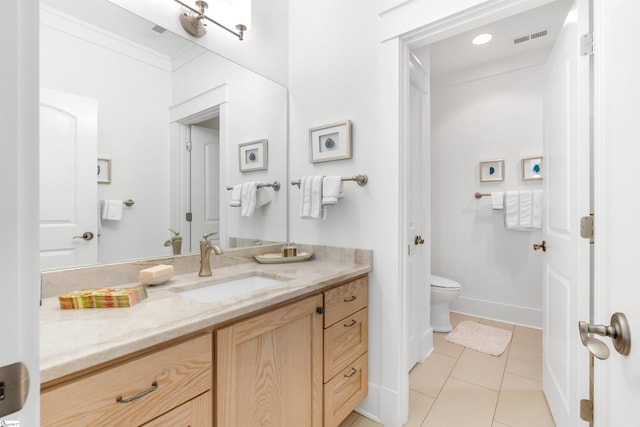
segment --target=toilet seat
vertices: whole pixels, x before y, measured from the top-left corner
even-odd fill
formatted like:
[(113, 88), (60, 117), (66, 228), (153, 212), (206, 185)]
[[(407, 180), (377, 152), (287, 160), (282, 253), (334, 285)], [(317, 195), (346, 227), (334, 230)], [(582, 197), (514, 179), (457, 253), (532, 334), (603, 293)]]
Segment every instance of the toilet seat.
[(443, 291), (457, 291), (461, 289), (461, 285), (459, 283), (447, 278), (439, 277), (441, 276), (431, 275), (431, 281), (430, 283), (432, 288), (436, 288)]

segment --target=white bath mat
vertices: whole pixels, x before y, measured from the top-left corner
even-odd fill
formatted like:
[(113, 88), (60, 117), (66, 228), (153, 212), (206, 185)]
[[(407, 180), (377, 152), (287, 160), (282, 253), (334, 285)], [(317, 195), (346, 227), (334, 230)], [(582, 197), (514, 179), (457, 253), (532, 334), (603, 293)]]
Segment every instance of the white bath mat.
[(507, 330), (485, 325), (471, 321), (463, 321), (450, 332), (445, 338), (447, 341), (495, 356), (499, 356), (504, 352), (510, 341), (512, 336), (512, 332)]

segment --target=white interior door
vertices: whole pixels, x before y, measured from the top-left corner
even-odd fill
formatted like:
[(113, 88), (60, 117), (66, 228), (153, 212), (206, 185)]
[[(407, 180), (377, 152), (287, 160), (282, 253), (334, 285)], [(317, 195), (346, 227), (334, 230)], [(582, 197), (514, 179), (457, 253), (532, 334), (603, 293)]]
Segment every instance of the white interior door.
[(611, 349), (609, 360), (595, 360), (594, 401), (595, 427), (633, 427), (639, 425), (636, 407), (640, 401), (640, 281), (638, 277), (640, 230), (637, 224), (640, 205), (637, 182), (633, 175), (640, 158), (640, 145), (638, 141), (638, 119), (640, 115), (640, 57), (634, 32), (640, 15), (640, 3), (636, 0), (596, 0), (594, 4), (595, 66), (595, 166), (595, 248), (594, 323), (609, 325), (611, 314), (622, 311), (629, 321), (631, 334), (631, 352), (627, 357), (617, 353), (608, 338), (601, 338)]
[[(198, 243), (203, 234), (213, 232), (220, 233), (220, 185), (219, 140), (218, 131), (201, 126), (191, 125), (191, 210), (192, 214), (191, 229), (191, 245), (190, 252), (199, 251)], [(216, 244), (219, 244), (220, 235), (216, 234), (209, 239)]]
[[(92, 99), (52, 90), (41, 89), (40, 96), (40, 253), (41, 269), (46, 270), (80, 265), (95, 264), (97, 260), (98, 213), (97, 198), (97, 102)], [(85, 233), (91, 233), (92, 238), (80, 238)]]
[(409, 370), (417, 363), (423, 361), (432, 346), (429, 317), (430, 313), (430, 233), (428, 229), (430, 225), (430, 212), (428, 205), (430, 186), (430, 148), (428, 76), (424, 66), (411, 55), (410, 64), (409, 107), (409, 140), (407, 156), (406, 233), (407, 248), (406, 261), (406, 306), (408, 310), (407, 329), (408, 350), (407, 355), (407, 366)]
[(543, 234), (547, 249), (543, 255), (543, 387), (556, 425), (566, 427), (584, 425), (579, 416), (580, 398), (588, 398), (589, 356), (584, 354), (577, 332), (577, 321), (589, 316), (590, 292), (590, 242), (580, 237), (580, 218), (589, 214), (590, 208), (589, 61), (589, 57), (579, 55), (579, 36), (588, 24), (588, 1), (578, 0), (571, 9), (548, 61), (547, 79), (544, 97), (544, 161), (546, 172), (544, 176), (545, 204)]

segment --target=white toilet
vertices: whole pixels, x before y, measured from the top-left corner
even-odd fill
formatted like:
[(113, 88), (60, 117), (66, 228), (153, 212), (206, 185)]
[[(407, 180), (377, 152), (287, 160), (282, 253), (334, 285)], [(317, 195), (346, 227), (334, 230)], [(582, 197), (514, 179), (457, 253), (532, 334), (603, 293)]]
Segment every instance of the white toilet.
[(431, 275), (430, 291), (431, 297), (431, 311), (430, 315), (431, 325), (436, 332), (448, 332), (452, 330), (452, 326), (450, 322), (450, 304), (454, 299), (458, 297), (461, 291), (461, 285), (453, 280), (434, 275)]

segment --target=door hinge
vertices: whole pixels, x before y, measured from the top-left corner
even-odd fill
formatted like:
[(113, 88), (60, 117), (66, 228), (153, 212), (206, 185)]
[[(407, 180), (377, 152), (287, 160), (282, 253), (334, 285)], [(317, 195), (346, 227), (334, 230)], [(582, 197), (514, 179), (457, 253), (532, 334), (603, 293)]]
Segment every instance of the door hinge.
[(593, 401), (588, 399), (582, 399), (580, 402), (580, 416), (582, 420), (589, 422), (593, 422)]
[(187, 212), (186, 215), (186, 220), (187, 222), (191, 222), (192, 220), (192, 214), (191, 212)]
[(588, 33), (581, 36), (580, 41), (580, 52), (582, 56), (590, 56), (594, 54), (594, 44), (593, 33)]
[(582, 238), (589, 239), (590, 243), (594, 243), (594, 215), (590, 214), (589, 216), (585, 216), (581, 218), (580, 225), (580, 234)]
[(192, 144), (189, 140), (189, 142), (186, 142), (186, 151), (190, 153), (191, 153), (192, 149)]

